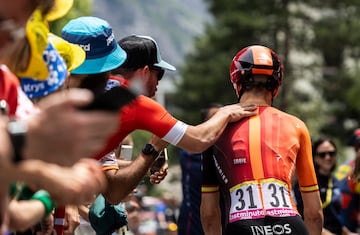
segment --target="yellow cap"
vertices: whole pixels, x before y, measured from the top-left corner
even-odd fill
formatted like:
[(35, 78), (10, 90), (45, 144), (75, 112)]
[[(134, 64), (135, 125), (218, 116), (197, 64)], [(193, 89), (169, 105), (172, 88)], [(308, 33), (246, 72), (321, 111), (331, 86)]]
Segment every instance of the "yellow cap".
[(62, 38), (51, 33), (49, 33), (49, 40), (64, 60), (67, 66), (69, 72), (81, 65), (84, 61), (86, 57), (86, 54), (84, 50), (79, 46), (75, 44), (70, 43)]
[(55, 0), (53, 8), (50, 11), (45, 17), (47, 21), (53, 21), (62, 17), (67, 14), (72, 7), (73, 5), (74, 0)]
[(47, 22), (44, 19), (40, 10), (36, 9), (28, 21), (26, 27), (26, 37), (28, 41), (30, 49), (29, 57), (29, 61), (26, 69), (21, 71), (15, 71), (18, 77), (30, 77), (39, 80), (43, 80), (47, 79), (48, 75), (48, 69), (46, 64), (43, 59), (43, 55), (44, 51), (48, 44), (48, 36), (49, 30)]

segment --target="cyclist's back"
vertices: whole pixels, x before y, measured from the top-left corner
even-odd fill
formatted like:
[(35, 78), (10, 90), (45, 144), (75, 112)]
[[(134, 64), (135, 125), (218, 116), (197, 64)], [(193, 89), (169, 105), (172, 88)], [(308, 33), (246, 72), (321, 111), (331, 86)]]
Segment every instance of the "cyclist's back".
[[(306, 234), (306, 230), (300, 218), (291, 195), (291, 181), (296, 167), (300, 173), (309, 172), (302, 168), (311, 160), (311, 154), (301, 150), (300, 145), (310, 145), (306, 128), (303, 122), (296, 118), (271, 107), (261, 106), (259, 110), (259, 115), (229, 126), (214, 147), (214, 158), (218, 169), (222, 170), (228, 178), (219, 182), (225, 196), (227, 209), (229, 216), (227, 231), (235, 231), (228, 234), (232, 234), (243, 227), (248, 229), (249, 234), (258, 234), (254, 231), (263, 231), (270, 230), (276, 234), (276, 231), (282, 231), (286, 234)], [(302, 189), (312, 191), (316, 186), (315, 176), (311, 174), (302, 176)], [(293, 232), (294, 228), (302, 228), (299, 233)]]
[[(244, 119), (236, 123), (229, 124), (214, 146), (212, 152), (208, 150), (203, 159), (202, 218), (205, 234), (213, 234), (208, 217), (217, 213), (210, 208), (215, 207), (216, 197), (219, 192), (223, 194), (225, 199), (227, 220), (226, 224), (226, 235), (239, 234), (249, 234), (253, 235), (268, 234), (320, 234), (322, 229), (322, 209), (312, 159), (310, 135), (306, 126), (300, 119), (272, 107), (272, 100), (277, 94), (282, 81), (282, 68), (281, 63), (276, 54), (266, 47), (258, 46), (251, 46), (240, 51), (233, 60), (231, 68), (231, 78), (239, 98), (241, 104), (258, 104), (258, 115)], [(305, 207), (304, 213), (305, 224), (299, 215), (291, 195), (291, 182), (296, 169)]]

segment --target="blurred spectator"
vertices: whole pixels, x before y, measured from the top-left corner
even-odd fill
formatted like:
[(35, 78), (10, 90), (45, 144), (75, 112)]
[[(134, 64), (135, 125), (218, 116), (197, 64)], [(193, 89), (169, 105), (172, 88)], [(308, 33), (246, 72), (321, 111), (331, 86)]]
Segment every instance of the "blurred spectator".
[(164, 192), (161, 197), (161, 202), (156, 205), (156, 216), (158, 224), (158, 230), (157, 235), (170, 235), (177, 234), (178, 229), (177, 224), (177, 219), (176, 212), (177, 214), (178, 203), (176, 199), (173, 195), (168, 192)]
[[(180, 163), (182, 174), (182, 191), (183, 195), (179, 213), (178, 228), (179, 234), (184, 235), (190, 235), (195, 234), (200, 235), (204, 234), (201, 223), (200, 216), (201, 190), (202, 175), (201, 170), (202, 161), (201, 160), (201, 154), (190, 153), (184, 150), (180, 150)], [(214, 104), (209, 105), (208, 107), (201, 110), (201, 121), (205, 121), (209, 119), (221, 106), (220, 104)]]
[(342, 209), (340, 215), (340, 219), (345, 229), (348, 234), (358, 234), (359, 226), (359, 220), (360, 216), (359, 211), (360, 202), (359, 204), (360, 196), (360, 184), (356, 182), (354, 176), (353, 178), (356, 159), (360, 159), (360, 129), (356, 129), (353, 133), (349, 140), (348, 144), (353, 147), (355, 154), (354, 158), (340, 165), (336, 172), (335, 176), (340, 180), (339, 185), (341, 192), (341, 197), (342, 203), (341, 205)]
[[(332, 234), (341, 235), (342, 233), (342, 225), (340, 221), (339, 215), (341, 210), (341, 198), (340, 189), (337, 187), (338, 181), (333, 174), (336, 166), (337, 156), (337, 148), (335, 144), (331, 139), (327, 138), (320, 138), (315, 140), (312, 147), (312, 151), (315, 170), (318, 182), (322, 204), (324, 218), (324, 222), (322, 234), (324, 235), (328, 234), (328, 235)], [(303, 204), (300, 191), (299, 185), (296, 181), (294, 188), (295, 197), (297, 202), (297, 207), (300, 213), (303, 217)], [(344, 234), (348, 234), (345, 230)]]

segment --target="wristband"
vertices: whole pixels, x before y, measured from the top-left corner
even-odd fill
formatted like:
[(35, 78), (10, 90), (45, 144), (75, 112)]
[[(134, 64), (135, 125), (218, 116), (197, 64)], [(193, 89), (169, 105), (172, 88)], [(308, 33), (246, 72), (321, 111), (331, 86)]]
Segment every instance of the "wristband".
[(33, 194), (33, 196), (29, 199), (37, 200), (41, 201), (43, 204), (45, 208), (45, 216), (43, 217), (46, 217), (51, 214), (54, 208), (56, 207), (53, 201), (52, 201), (48, 192), (44, 190), (40, 190)]
[(160, 153), (159, 152), (155, 150), (154, 146), (151, 144), (145, 144), (143, 148), (142, 149), (142, 153), (146, 155), (150, 155), (152, 156), (154, 160), (158, 157)]
[(12, 162), (14, 163), (18, 163), (18, 162), (23, 160), (23, 154), (22, 156), (23, 149), (25, 145), (25, 134), (27, 133), (27, 129), (26, 125), (23, 121), (17, 120), (13, 120), (8, 123), (8, 131), (12, 145), (13, 149), (13, 155)]

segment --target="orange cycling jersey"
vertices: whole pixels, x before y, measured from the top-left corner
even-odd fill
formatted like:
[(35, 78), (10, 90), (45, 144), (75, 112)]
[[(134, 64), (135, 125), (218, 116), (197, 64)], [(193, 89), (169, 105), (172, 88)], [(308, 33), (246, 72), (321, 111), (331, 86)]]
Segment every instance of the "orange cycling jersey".
[(141, 95), (135, 100), (127, 106), (123, 107), (119, 114), (119, 118), (120, 124), (114, 135), (112, 135), (108, 141), (106, 147), (101, 152), (97, 154), (95, 158), (99, 159), (115, 149), (124, 138), (136, 129), (148, 131), (163, 139), (171, 144), (176, 145), (182, 138), (185, 133), (187, 126), (184, 122), (179, 121), (169, 114), (165, 108), (155, 101), (145, 96)]
[(316, 177), (313, 166), (310, 137), (307, 128), (303, 122), (297, 118), (272, 107), (259, 107), (258, 115), (244, 119), (236, 123), (229, 124), (222, 135), (213, 147), (213, 156), (204, 153), (203, 166), (203, 184), (202, 193), (216, 191), (220, 188), (225, 197), (226, 211), (229, 223), (245, 219), (258, 219), (267, 216), (279, 217), (294, 216), (298, 214), (291, 193), (291, 182), (296, 168), (302, 192), (312, 192), (318, 190)]

